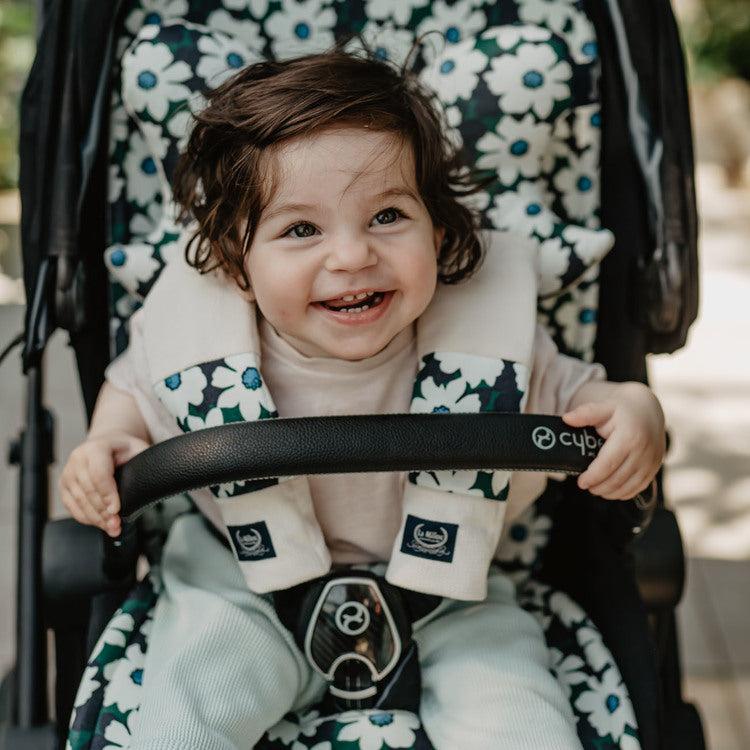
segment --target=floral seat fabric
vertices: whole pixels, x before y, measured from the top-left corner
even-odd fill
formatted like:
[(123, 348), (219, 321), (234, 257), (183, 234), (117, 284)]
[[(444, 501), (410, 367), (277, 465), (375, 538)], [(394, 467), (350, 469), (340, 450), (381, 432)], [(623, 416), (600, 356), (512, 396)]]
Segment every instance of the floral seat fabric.
[[(136, 0), (125, 17), (119, 51), (121, 85), (114, 88), (110, 134), (111, 243), (105, 258), (111, 277), (112, 355), (127, 346), (127, 321), (175, 250), (179, 230), (170, 198), (170, 178), (189, 127), (190, 112), (202, 106), (201, 90), (217, 85), (239, 68), (261, 58), (281, 58), (327, 49), (338, 39), (352, 35), (350, 46), (365, 45), (381, 57), (403, 63), (419, 38), (413, 65), (444, 104), (453, 139), (464, 147), (479, 169), (492, 170), (498, 179), (474, 200), (486, 231), (512, 230), (539, 241), (542, 263), (539, 315), (563, 352), (590, 360), (596, 327), (598, 262), (611, 247), (612, 237), (598, 226), (600, 129), (596, 38), (579, 0), (433, 0)], [(550, 647), (551, 669), (570, 698), (584, 748), (634, 750), (640, 749), (633, 710), (619, 672), (593, 623), (569, 597), (533, 580), (533, 572), (552, 525), (545, 496), (514, 527), (500, 552), (504, 569), (516, 580), (519, 600), (541, 623)], [(140, 705), (140, 687), (158, 575), (141, 582), (107, 627), (89, 660), (76, 700), (67, 748), (74, 750), (129, 747), (131, 725)], [(258, 750), (375, 750), (432, 748), (416, 715), (404, 712), (365, 711), (322, 717), (314, 711), (302, 716), (289, 716), (267, 732)], [(151, 515), (152, 538), (167, 533)]]
[[(633, 710), (618, 669), (592, 621), (568, 596), (534, 580), (532, 574), (549, 535), (549, 510), (543, 499), (512, 526), (510, 536), (500, 550), (500, 563), (509, 576), (515, 578), (520, 603), (541, 623), (550, 649), (550, 668), (571, 701), (580, 740), (586, 750), (640, 750)], [(140, 583), (110, 622), (92, 654), (76, 698), (66, 750), (110, 750), (129, 747), (130, 727), (138, 710), (151, 613), (158, 594), (149, 578)], [(326, 718), (313, 710), (303, 715), (291, 714), (269, 730), (255, 750), (428, 750), (432, 748), (416, 715), (401, 711), (352, 711)]]
[(171, 255), (178, 232), (169, 196), (169, 179), (186, 134), (190, 111), (202, 106), (200, 92), (221, 82), (239, 68), (262, 57), (284, 57), (327, 49), (339, 38), (354, 34), (351, 45), (365, 44), (381, 56), (400, 63), (407, 58), (417, 38), (421, 41), (413, 65), (443, 101), (455, 140), (464, 146), (478, 168), (494, 171), (498, 178), (491, 188), (476, 198), (486, 229), (512, 229), (540, 240), (543, 273), (539, 314), (563, 352), (591, 359), (598, 301), (597, 263), (613, 243), (609, 233), (598, 228), (600, 135), (597, 49), (593, 28), (581, 8), (582, 0), (507, 0), (503, 2), (394, 0), (142, 0), (128, 13), (118, 58), (122, 58), (122, 87), (116, 87), (112, 109), (110, 185), (112, 244), (105, 256), (111, 275), (113, 355), (127, 344), (127, 321)]

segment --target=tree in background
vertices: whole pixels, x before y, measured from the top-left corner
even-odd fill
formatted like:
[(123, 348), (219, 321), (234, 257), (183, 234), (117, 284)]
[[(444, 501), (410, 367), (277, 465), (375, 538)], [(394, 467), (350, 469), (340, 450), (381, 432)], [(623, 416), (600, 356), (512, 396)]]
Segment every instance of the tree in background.
[(31, 2), (19, 0), (1, 0), (0, 5), (0, 190), (12, 188), (17, 185), (18, 173), (19, 102), (21, 93), (35, 52), (34, 27), (34, 8)]
[(701, 0), (686, 29), (686, 40), (692, 51), (698, 75), (714, 78), (729, 77), (739, 77), (750, 81), (750, 2), (746, 0)]

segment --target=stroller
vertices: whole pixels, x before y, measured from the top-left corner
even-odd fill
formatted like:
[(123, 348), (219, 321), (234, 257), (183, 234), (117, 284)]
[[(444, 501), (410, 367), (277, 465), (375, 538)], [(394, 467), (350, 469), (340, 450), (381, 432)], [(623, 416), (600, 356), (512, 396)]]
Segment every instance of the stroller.
[[(563, 352), (604, 363), (612, 380), (646, 380), (645, 355), (681, 347), (697, 307), (696, 228), (691, 141), (681, 51), (669, 2), (561, 0), (552, 3), (341, 0), (60, 0), (46, 3), (38, 54), (24, 96), (22, 118), (22, 232), (28, 300), (23, 358), (29, 393), (27, 423), (16, 453), (21, 464), (17, 665), (3, 682), (4, 749), (64, 747), (71, 715), (71, 747), (127, 746), (129, 715), (137, 709), (138, 672), (146, 646), (145, 626), (156, 595), (147, 580), (135, 583), (135, 562), (140, 554), (156, 561), (170, 513), (187, 511), (173, 502), (156, 507), (115, 544), (97, 531), (68, 521), (46, 522), (52, 418), (43, 406), (42, 359), (45, 343), (57, 327), (70, 331), (89, 417), (108, 361), (127, 344), (127, 321), (166, 262), (179, 231), (170, 209), (167, 184), (180, 148), (186, 106), (198, 106), (198, 92), (253, 59), (318, 50), (353, 32), (385, 57), (410, 48), (416, 34), (440, 39), (418, 62), (433, 79), (459, 137), (480, 166), (489, 162), (488, 134), (514, 144), (532, 145), (530, 133), (545, 132), (544, 158), (527, 160), (490, 160), (499, 177), (488, 198), (509, 224), (483, 213), (487, 229), (519, 231), (537, 239), (557, 267), (544, 277), (538, 314)], [(543, 622), (558, 679), (567, 681), (583, 747), (703, 748), (698, 712), (682, 700), (674, 616), (684, 577), (680, 532), (659, 491), (656, 504), (606, 503), (584, 495), (570, 482), (553, 482), (526, 518), (515, 524), (501, 562), (516, 579), (524, 606)], [(405, 747), (403, 735), (411, 731), (412, 748), (431, 748), (415, 716), (384, 704), (355, 715), (289, 717), (257, 747), (355, 747), (361, 724), (386, 747)], [(541, 86), (520, 106), (510, 92), (490, 91), (482, 74), (497, 64), (518, 63), (529, 49), (564, 94), (549, 93)], [(468, 433), (446, 438), (443, 457), (415, 456), (410, 436), (426, 427), (405, 427), (398, 463), (391, 456), (367, 465), (370, 470), (432, 469), (487, 466), (488, 457), (460, 455)], [(154, 490), (147, 479), (165, 459), (146, 455), (123, 472), (125, 507), (186, 489), (167, 480)], [(581, 470), (579, 456), (545, 457), (519, 448), (506, 467)], [(55, 720), (50, 721), (47, 703), (47, 626), (55, 633)], [(333, 463), (343, 472), (362, 469), (346, 453), (348, 432)], [(248, 477), (257, 471), (215, 451), (213, 458)], [(613, 230), (617, 246), (603, 258), (599, 227)], [(285, 468), (293, 473), (324, 470), (313, 454), (306, 465)], [(373, 451), (384, 443), (377, 422), (371, 422)], [(128, 699), (116, 696), (120, 675), (127, 675)], [(497, 429), (530, 430), (530, 423), (510, 421)], [(270, 473), (281, 474), (282, 455)], [(466, 59), (481, 61), (467, 72)]]

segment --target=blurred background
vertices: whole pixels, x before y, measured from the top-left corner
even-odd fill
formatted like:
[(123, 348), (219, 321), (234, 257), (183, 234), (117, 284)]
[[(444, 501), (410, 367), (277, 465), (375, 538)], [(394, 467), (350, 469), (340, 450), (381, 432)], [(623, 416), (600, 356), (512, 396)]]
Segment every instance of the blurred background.
[[(691, 329), (687, 346), (678, 353), (650, 358), (651, 383), (664, 404), (672, 439), (665, 490), (680, 519), (688, 560), (687, 592), (678, 612), (687, 697), (697, 702), (705, 723), (709, 750), (747, 750), (750, 742), (750, 412), (750, 0), (673, 0), (687, 54), (697, 158), (697, 184), (700, 216), (701, 302), (699, 318)], [(33, 0), (0, 0), (0, 351), (22, 328), (24, 305), (19, 247), (17, 179), (18, 101), (35, 50)], [(15, 549), (17, 473), (6, 461), (7, 447), (22, 425), (24, 390), (16, 353), (3, 363), (0, 384), (0, 547), (3, 551), (0, 578), (4, 614), (0, 622), (0, 673), (13, 662), (15, 562), (11, 550)], [(85, 426), (72, 355), (61, 332), (56, 333), (48, 350), (46, 391), (56, 417), (54, 482), (66, 455), (84, 435)], [(53, 515), (63, 514), (56, 503)]]

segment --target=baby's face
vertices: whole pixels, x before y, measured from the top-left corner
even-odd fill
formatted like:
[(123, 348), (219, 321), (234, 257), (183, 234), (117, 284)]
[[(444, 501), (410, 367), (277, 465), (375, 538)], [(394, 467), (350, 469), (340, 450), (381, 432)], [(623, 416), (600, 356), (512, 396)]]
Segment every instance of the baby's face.
[(422, 314), (434, 294), (438, 272), (437, 257), (443, 232), (435, 228), (417, 189), (412, 149), (392, 134), (347, 127), (289, 141), (278, 150), (273, 164), (277, 188), (261, 217), (245, 263), (253, 296), (261, 312), (281, 336), (305, 355), (357, 360), (375, 355)]

